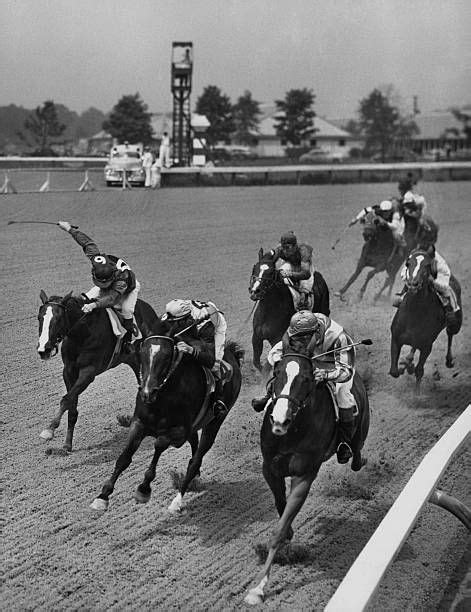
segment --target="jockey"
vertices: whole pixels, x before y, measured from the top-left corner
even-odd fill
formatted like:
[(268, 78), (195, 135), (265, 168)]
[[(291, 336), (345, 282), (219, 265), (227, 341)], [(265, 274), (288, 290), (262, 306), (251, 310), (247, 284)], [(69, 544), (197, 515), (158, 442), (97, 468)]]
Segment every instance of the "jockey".
[[(429, 245), (426, 250), (431, 257), (433, 257), (435, 264), (435, 270), (433, 270), (433, 285), (444, 307), (448, 317), (453, 317), (460, 309), (455, 293), (450, 286), (451, 271), (446, 261), (436, 250), (434, 245)], [(407, 284), (393, 301), (393, 306), (398, 307), (402, 302), (407, 291)], [(401, 271), (401, 277), (404, 282), (407, 278), (407, 267), (405, 264)]]
[(132, 349), (131, 342), (133, 330), (133, 315), (140, 288), (140, 284), (134, 273), (125, 261), (113, 255), (106, 255), (102, 253), (92, 239), (82, 232), (71, 227), (70, 223), (66, 221), (59, 221), (58, 225), (65, 231), (71, 234), (75, 241), (82, 247), (85, 254), (90, 260), (92, 264), (92, 278), (95, 285), (84, 294), (92, 301), (83, 305), (82, 310), (85, 314), (89, 313), (98, 308), (117, 307), (121, 310), (123, 327), (126, 331), (122, 345), (123, 352), (129, 353)]
[[(217, 413), (227, 413), (227, 408), (223, 400), (223, 390), (221, 366), (224, 352), (227, 324), (223, 314), (212, 301), (202, 302), (194, 300), (174, 299), (167, 303), (165, 313), (161, 319), (177, 323), (175, 333), (185, 330), (186, 341), (181, 340), (175, 345), (180, 352), (191, 354), (200, 364), (211, 369), (215, 375), (216, 383), (214, 407)], [(200, 342), (192, 342), (192, 340), (204, 341), (202, 346)]]
[(368, 212), (373, 212), (385, 220), (391, 230), (395, 243), (395, 248), (406, 247), (406, 242), (404, 236), (405, 223), (404, 220), (401, 205), (393, 199), (388, 200), (384, 200), (378, 205), (368, 206), (362, 209), (350, 222), (348, 226), (349, 228), (359, 221), (363, 222)]
[(308, 301), (308, 297), (312, 290), (313, 285), (312, 246), (305, 244), (298, 244), (296, 236), (291, 231), (282, 235), (278, 246), (270, 251), (273, 257), (275, 263), (275, 267), (279, 270), (284, 282), (290, 289), (296, 309), (299, 310), (307, 306)]
[[(337, 458), (339, 463), (347, 463), (352, 456), (351, 441), (354, 431), (354, 411), (356, 403), (351, 391), (355, 372), (355, 347), (345, 348), (354, 343), (352, 339), (338, 323), (321, 313), (313, 313), (307, 310), (302, 310), (292, 316), (288, 329), (282, 340), (273, 346), (268, 355), (268, 361), (273, 367), (281, 359), (284, 353), (292, 351), (306, 354), (314, 360), (314, 380), (318, 383), (325, 381), (330, 381), (335, 384), (335, 395), (339, 409), (339, 432), (341, 440), (337, 449)], [(272, 394), (272, 386), (268, 385), (266, 396), (252, 400), (252, 406), (256, 412), (261, 412), (265, 407)], [(339, 351), (315, 359), (317, 355), (333, 350)]]

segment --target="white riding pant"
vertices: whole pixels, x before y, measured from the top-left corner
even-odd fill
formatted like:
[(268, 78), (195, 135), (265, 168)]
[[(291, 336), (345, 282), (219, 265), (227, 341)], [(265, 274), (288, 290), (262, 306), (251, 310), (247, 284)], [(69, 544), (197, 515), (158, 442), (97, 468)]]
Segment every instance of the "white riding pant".
[(335, 383), (335, 394), (337, 401), (339, 409), (345, 409), (350, 408), (355, 406), (356, 404), (354, 397), (351, 390), (353, 383), (353, 375), (348, 381), (341, 383)]
[(223, 358), (224, 350), (226, 336), (227, 324), (224, 317), (220, 316), (219, 324), (215, 331), (215, 360), (220, 362)]
[[(114, 306), (118, 306), (124, 319), (133, 319), (134, 311), (138, 297), (139, 292), (141, 287), (139, 281), (136, 280), (136, 287), (132, 291), (127, 294), (125, 294), (115, 302)], [(103, 290), (96, 286), (94, 286), (84, 294), (90, 299), (95, 299), (107, 294), (106, 290)]]

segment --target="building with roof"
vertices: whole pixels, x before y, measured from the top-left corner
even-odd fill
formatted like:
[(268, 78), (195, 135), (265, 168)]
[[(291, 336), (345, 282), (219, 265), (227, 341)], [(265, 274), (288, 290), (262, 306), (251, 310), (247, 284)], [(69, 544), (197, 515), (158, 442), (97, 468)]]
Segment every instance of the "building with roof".
[[(468, 145), (466, 136), (463, 130), (463, 122), (459, 121), (451, 111), (447, 111), (437, 110), (437, 111), (415, 114), (414, 120), (419, 130), (419, 133), (406, 140), (402, 141), (402, 144), (418, 153), (422, 154), (430, 152), (442, 152), (446, 155), (455, 152), (464, 150)], [(468, 114), (471, 120), (471, 111), (462, 110), (462, 114)]]
[[(303, 145), (312, 148), (319, 148), (328, 153), (336, 154), (341, 153), (347, 156), (349, 151), (355, 147), (362, 146), (362, 142), (356, 138), (346, 130), (335, 125), (326, 119), (318, 116), (316, 116), (313, 121), (315, 131)], [(261, 105), (262, 115), (259, 122), (258, 133), (254, 135), (254, 141), (253, 150), (257, 153), (259, 157), (281, 157), (285, 156), (285, 149), (291, 145), (283, 139), (277, 134), (276, 127), (278, 113), (276, 107)]]

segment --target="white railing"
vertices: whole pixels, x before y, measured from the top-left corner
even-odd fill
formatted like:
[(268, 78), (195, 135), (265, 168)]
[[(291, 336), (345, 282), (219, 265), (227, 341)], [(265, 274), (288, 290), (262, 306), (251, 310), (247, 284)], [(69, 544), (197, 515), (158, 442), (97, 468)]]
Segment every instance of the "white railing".
[(427, 454), (350, 569), (325, 608), (325, 612), (359, 612), (364, 610), (378, 588), (384, 574), (393, 561), (414, 525), (423, 506), (429, 501), (447, 509), (471, 529), (471, 511), (459, 501), (435, 489), (436, 484), (457, 451), (462, 447), (471, 431), (471, 403), (461, 415)]

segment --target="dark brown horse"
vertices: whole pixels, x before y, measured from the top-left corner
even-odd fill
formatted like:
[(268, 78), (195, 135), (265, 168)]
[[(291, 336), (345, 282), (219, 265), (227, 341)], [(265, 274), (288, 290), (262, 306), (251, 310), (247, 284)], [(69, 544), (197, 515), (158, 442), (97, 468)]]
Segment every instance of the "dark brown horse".
[[(337, 447), (337, 423), (331, 396), (324, 383), (315, 386), (312, 361), (309, 357), (298, 353), (286, 353), (275, 369), (273, 395), (267, 407), (261, 431), (261, 447), (263, 458), (263, 474), (274, 496), (276, 507), (280, 518), (271, 538), (266, 563), (256, 579), (256, 586), (250, 590), (245, 600), (249, 604), (262, 603), (264, 596), (264, 588), (267, 584), (272, 563), (280, 544), (293, 537), (292, 523), (302, 506), (323, 462), (333, 456)], [(357, 472), (364, 463), (360, 454), (369, 430), (369, 403), (365, 387), (359, 375), (355, 373), (352, 390), (359, 410), (356, 429), (352, 441), (353, 458), (351, 468)], [(285, 477), (291, 478), (290, 494), (286, 498)]]
[[(40, 295), (42, 303), (38, 312), (39, 328), (38, 355), (44, 360), (48, 360), (58, 352), (58, 346), (62, 341), (61, 352), (63, 364), (63, 378), (67, 391), (60, 401), (60, 406), (49, 426), (41, 432), (40, 437), (47, 441), (52, 439), (64, 413), (68, 410), (68, 425), (64, 447), (65, 451), (71, 452), (75, 425), (78, 417), (77, 405), (79, 396), (93, 381), (99, 374), (122, 363), (131, 366), (138, 380), (139, 366), (136, 354), (127, 355), (120, 353), (113, 358), (116, 340), (108, 315), (104, 309), (95, 309), (92, 313), (84, 315), (81, 309), (85, 302), (82, 297), (75, 297), (70, 293), (64, 297), (56, 296), (48, 297), (42, 289)], [(146, 335), (159, 319), (150, 305), (142, 300), (137, 300), (135, 311), (136, 322), (142, 335)]]
[(415, 217), (404, 215), (405, 228), (404, 237), (407, 247), (396, 247), (391, 229), (382, 217), (372, 211), (367, 213), (364, 219), (363, 235), (364, 243), (355, 271), (341, 289), (334, 294), (341, 298), (366, 267), (371, 267), (359, 292), (359, 300), (363, 298), (367, 286), (374, 276), (382, 272), (386, 272), (386, 278), (382, 287), (374, 297), (375, 302), (379, 299), (382, 293), (387, 289), (387, 297), (390, 298), (397, 273), (409, 252), (421, 244), (425, 247), (430, 244), (435, 244), (438, 234), (438, 227), (430, 217), (425, 216), (421, 225)]
[[(108, 509), (109, 500), (119, 476), (130, 464), (143, 439), (148, 436), (155, 438), (153, 459), (134, 495), (137, 502), (143, 503), (148, 502), (151, 496), (151, 483), (155, 477), (157, 464), (161, 454), (170, 446), (179, 447), (189, 441), (192, 451), (192, 456), (178, 494), (168, 509), (174, 513), (182, 508), (182, 499), (190, 483), (199, 472), (204, 455), (209, 451), (228, 412), (213, 414), (207, 371), (191, 356), (179, 352), (176, 348), (176, 340), (185, 338), (184, 334), (174, 340), (172, 333), (172, 325), (161, 321), (142, 343), (139, 350), (141, 384), (137, 395), (134, 414), (125, 447), (118, 459), (111, 477), (105, 483), (99, 496), (92, 502), (91, 507), (96, 510)], [(241, 383), (241, 368), (244, 352), (235, 342), (227, 342), (224, 353), (224, 360), (232, 367), (232, 375), (223, 386), (223, 398), (228, 411), (235, 403), (239, 394)], [(201, 428), (201, 437), (198, 442), (198, 432)]]
[[(416, 380), (416, 391), (420, 392), (420, 384), (423, 377), (425, 363), (432, 349), (433, 343), (441, 331), (446, 328), (448, 343), (446, 357), (446, 367), (451, 368), (454, 364), (451, 348), (453, 336), (459, 332), (462, 322), (461, 297), (461, 287), (453, 275), (450, 279), (450, 286), (454, 291), (461, 310), (447, 316), (444, 307), (433, 286), (434, 267), (435, 261), (426, 251), (416, 250), (409, 255), (406, 264), (406, 280), (407, 292), (394, 317), (391, 326), (391, 362), (390, 375), (396, 378), (406, 371), (410, 374), (415, 374)], [(398, 366), (399, 356), (403, 345), (411, 346), (411, 351)], [(416, 350), (420, 351), (419, 359), (414, 368), (414, 354)]]
[[(271, 252), (264, 253), (260, 248), (258, 261), (253, 267), (249, 287), (250, 298), (258, 303), (253, 318), (253, 332), (252, 336), (253, 358), (253, 365), (261, 371), (262, 367), (260, 360), (263, 350), (263, 344), (265, 340), (272, 346), (281, 339), (289, 324), (291, 318), (295, 311), (292, 295), (276, 267)], [(329, 290), (323, 276), (315, 270), (313, 287), (314, 301), (313, 312), (319, 312), (328, 316), (330, 312), (330, 305)]]

